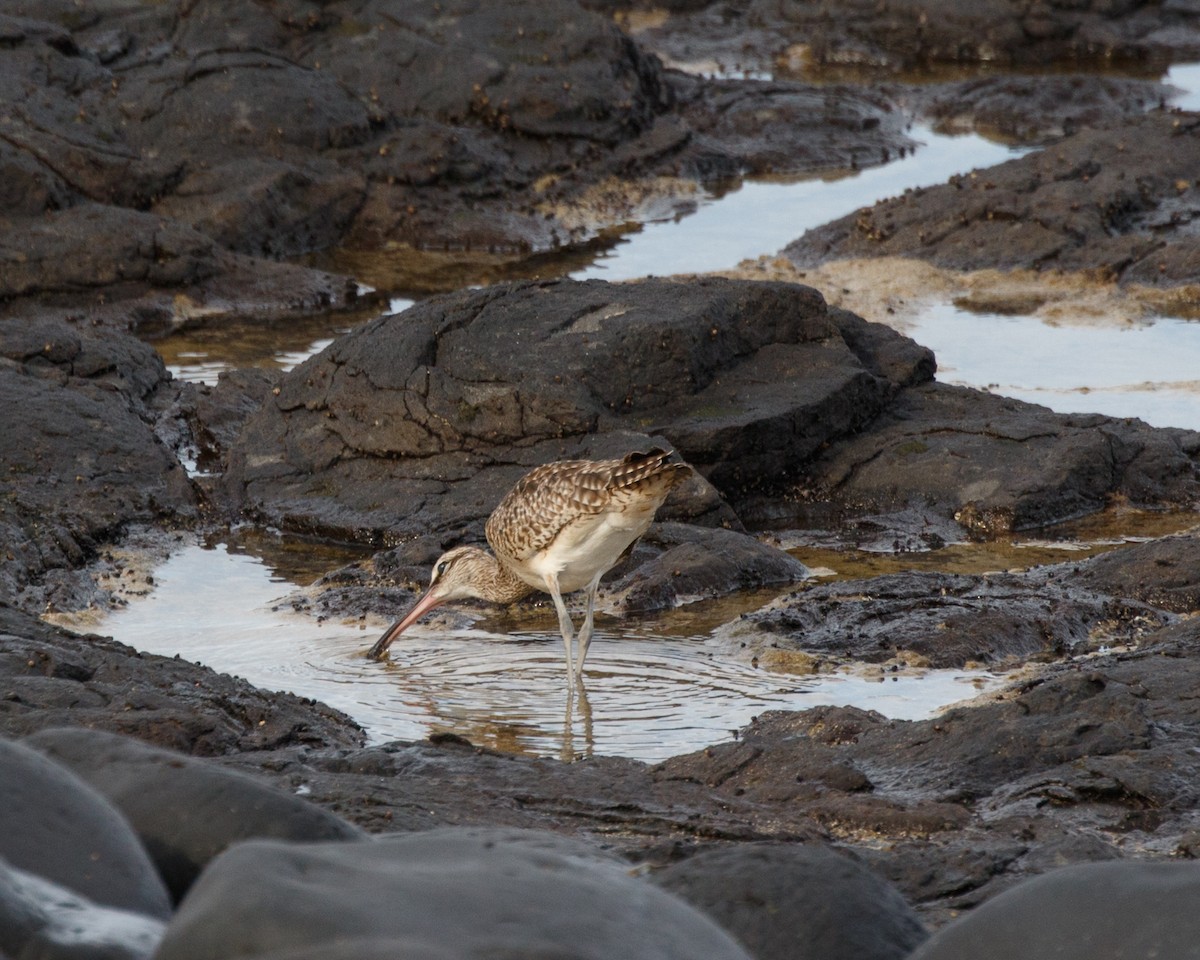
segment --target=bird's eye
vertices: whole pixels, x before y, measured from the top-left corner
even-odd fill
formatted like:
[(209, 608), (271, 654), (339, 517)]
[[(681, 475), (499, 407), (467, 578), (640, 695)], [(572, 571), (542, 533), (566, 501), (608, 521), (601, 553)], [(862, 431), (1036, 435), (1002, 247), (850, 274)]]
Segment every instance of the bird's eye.
[(443, 561), (438, 563), (436, 569), (436, 573), (439, 577), (444, 574), (449, 564), (448, 561)]

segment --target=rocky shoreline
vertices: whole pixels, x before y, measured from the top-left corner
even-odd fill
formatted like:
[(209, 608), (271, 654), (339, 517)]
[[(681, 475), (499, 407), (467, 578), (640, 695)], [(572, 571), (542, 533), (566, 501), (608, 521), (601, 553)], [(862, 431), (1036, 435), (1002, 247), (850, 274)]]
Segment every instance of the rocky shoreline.
[[(1097, 415), (1070, 415), (938, 381), (931, 351), (844, 306), (833, 277), (904, 275), (952, 284), (992, 269), (1020, 279), (1025, 304), (1095, 287), (1191, 317), (1200, 301), (1200, 117), (1171, 109), (1156, 68), (1200, 55), (1200, 16), (1186, 4), (948, 4), (852, 5), (835, 21), (817, 4), (476, 3), (363, 0), (79, 6), (17, 0), (0, 13), (0, 88), (13, 108), (0, 125), (0, 399), (0, 794), (12, 824), (0, 840), (0, 955), (15, 957), (752, 957), (892, 958), (1180, 955), (1193, 947), (1196, 884), (1200, 535), (1190, 529), (1069, 563), (984, 574), (909, 572), (816, 585), (780, 543), (920, 552), (1039, 528), (1120, 505), (1186, 514), (1200, 506), (1200, 433)], [(606, 612), (629, 616), (768, 585), (777, 599), (715, 630), (714, 639), (753, 656), (801, 656), (818, 664), (1029, 665), (1022, 678), (994, 696), (911, 723), (848, 707), (764, 713), (728, 741), (653, 765), (611, 756), (568, 762), (490, 752), (454, 735), (374, 746), (356, 722), (325, 705), (50, 624), (44, 616), (115, 603), (117, 581), (153, 576), (117, 556), (136, 532), (163, 553), (174, 534), (247, 524), (374, 549), (373, 557), (327, 573), (297, 603), (315, 615), (387, 617), (406, 604), (443, 548), (480, 538), (486, 513), (518, 474), (549, 459), (617, 454), (654, 443), (696, 468), (601, 597)], [(856, 170), (909, 152), (913, 122), (1000, 133), (1041, 150), (887, 201), (810, 231), (742, 276), (579, 282), (547, 276), (459, 290), (477, 277), (519, 276), (531, 258), (603, 242), (635, 217), (688, 208), (700, 188), (744, 176)], [(166, 331), (256, 317), (274, 324), (382, 300), (389, 276), (337, 271), (383, 248), (394, 254), (420, 304), (361, 324), (289, 373), (235, 370), (210, 388), (174, 380), (150, 344)], [(1070, 73), (911, 77), (979, 61), (1072, 68)], [(723, 64), (721, 78), (677, 66)]]

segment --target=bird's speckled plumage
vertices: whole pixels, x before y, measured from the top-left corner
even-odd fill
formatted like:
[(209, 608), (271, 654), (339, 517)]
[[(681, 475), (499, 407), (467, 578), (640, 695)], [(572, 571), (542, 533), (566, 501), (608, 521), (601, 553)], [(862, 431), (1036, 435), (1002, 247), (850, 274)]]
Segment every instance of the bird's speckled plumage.
[[(691, 472), (686, 464), (669, 462), (670, 453), (655, 448), (647, 453), (632, 453), (620, 459), (597, 461), (574, 460), (547, 464), (530, 471), (509, 491), (487, 521), (485, 532), (495, 556), (477, 547), (461, 547), (447, 552), (435, 564), (430, 587), (406, 617), (390, 628), (367, 654), (379, 660), (398, 634), (427, 611), (445, 601), (471, 597), (508, 604), (538, 589), (551, 595), (558, 613), (565, 646), (569, 676), (573, 684), (581, 677), (583, 660), (590, 640), (595, 596), (600, 577), (615, 565), (643, 535), (670, 491)], [(579, 632), (578, 658), (573, 664), (572, 646), (573, 628), (561, 595), (587, 587), (586, 619)]]
[[(498, 560), (521, 576), (521, 572), (539, 554), (552, 548), (557, 540), (583, 535), (596, 526), (598, 518), (613, 515), (628, 517), (630, 530), (636, 530), (622, 552), (643, 534), (669, 492), (691, 469), (684, 464), (668, 462), (669, 453), (656, 449), (644, 454), (630, 454), (621, 459), (597, 461), (578, 460), (549, 463), (526, 474), (501, 501), (487, 522), (484, 533)], [(564, 593), (579, 589), (584, 584), (564, 589)]]

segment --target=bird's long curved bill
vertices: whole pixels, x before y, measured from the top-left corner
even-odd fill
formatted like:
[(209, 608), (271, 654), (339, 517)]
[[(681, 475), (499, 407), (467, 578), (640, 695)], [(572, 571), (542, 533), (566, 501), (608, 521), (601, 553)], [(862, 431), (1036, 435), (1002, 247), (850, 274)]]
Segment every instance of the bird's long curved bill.
[(408, 627), (426, 613), (440, 604), (443, 601), (430, 590), (422, 595), (410, 611), (400, 620), (395, 623), (387, 630), (367, 653), (367, 659), (378, 660), (383, 658), (393, 641)]

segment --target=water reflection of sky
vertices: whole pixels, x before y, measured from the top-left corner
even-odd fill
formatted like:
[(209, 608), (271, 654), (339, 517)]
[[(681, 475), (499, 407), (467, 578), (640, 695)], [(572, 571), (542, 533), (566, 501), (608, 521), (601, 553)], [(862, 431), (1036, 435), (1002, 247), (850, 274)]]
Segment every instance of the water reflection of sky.
[(742, 260), (775, 253), (809, 230), (885, 198), (902, 194), (906, 189), (942, 183), (954, 174), (995, 165), (1023, 152), (973, 134), (949, 137), (925, 128), (915, 128), (911, 136), (921, 144), (916, 150), (887, 164), (830, 179), (812, 178), (789, 181), (746, 181), (737, 189), (699, 203), (697, 211), (687, 216), (644, 224), (640, 231), (628, 235), (613, 248), (599, 255), (591, 266), (572, 275), (578, 279), (624, 280), (640, 277), (716, 271), (734, 267)]
[(1137, 417), (1155, 426), (1172, 426), (1200, 430), (1200, 322), (1171, 318), (1120, 325), (1051, 325), (1035, 317), (969, 313), (947, 303), (934, 303), (905, 326), (907, 334), (934, 350), (938, 359), (938, 380), (984, 389), (1069, 413), (1097, 412), (1116, 417)]
[(587, 703), (576, 702), (568, 719), (561, 637), (555, 632), (500, 635), (477, 630), (451, 632), (419, 624), (393, 646), (390, 664), (366, 661), (364, 652), (384, 626), (322, 622), (273, 607), (294, 588), (257, 558), (221, 547), (186, 546), (154, 571), (155, 591), (108, 616), (101, 629), (138, 650), (199, 661), (268, 690), (283, 690), (318, 699), (351, 715), (368, 730), (372, 742), (421, 738), (440, 730), (454, 731), (481, 745), (536, 754), (591, 753), (657, 760), (723, 741), (765, 709), (798, 709), (824, 704), (853, 704), (902, 719), (917, 719), (1001, 684), (997, 676), (980, 671), (938, 670), (915, 676), (834, 675), (799, 677), (762, 670), (718, 652), (704, 638), (656, 637), (622, 629), (620, 622), (602, 621), (587, 661)]

